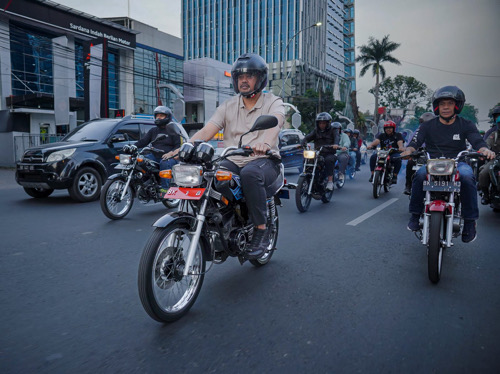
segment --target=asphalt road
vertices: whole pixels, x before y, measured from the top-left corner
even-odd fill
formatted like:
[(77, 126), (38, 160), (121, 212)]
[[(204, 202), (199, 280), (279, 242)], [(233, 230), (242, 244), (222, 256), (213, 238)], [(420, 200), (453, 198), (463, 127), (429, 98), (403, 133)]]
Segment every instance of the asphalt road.
[[(207, 275), (199, 297), (188, 315), (176, 323), (164, 325), (151, 320), (142, 308), (137, 291), (137, 271), (142, 249), (152, 231), (151, 224), (166, 211), (162, 204), (145, 206), (137, 202), (128, 217), (116, 222), (108, 220), (101, 211), (98, 202), (83, 204), (73, 202), (65, 191), (57, 192), (47, 199), (31, 199), (13, 180), (13, 171), (0, 170), (0, 306), (0, 373), (403, 373), (498, 373), (500, 369), (500, 254), (498, 242), (499, 215), (481, 205), (477, 241), (467, 245), (456, 239), (454, 248), (445, 252), (442, 279), (438, 285), (431, 284), (427, 277), (426, 250), (406, 228), (408, 198), (402, 194), (403, 182), (377, 199), (372, 198), (366, 165), (361, 173), (341, 190), (336, 190), (330, 204), (313, 201), (308, 212), (299, 214), (292, 198), (280, 209), (280, 231), (277, 251), (268, 266), (258, 269), (247, 263), (241, 266), (235, 258), (213, 267)], [(289, 172), (288, 179), (294, 181), (298, 174)]]

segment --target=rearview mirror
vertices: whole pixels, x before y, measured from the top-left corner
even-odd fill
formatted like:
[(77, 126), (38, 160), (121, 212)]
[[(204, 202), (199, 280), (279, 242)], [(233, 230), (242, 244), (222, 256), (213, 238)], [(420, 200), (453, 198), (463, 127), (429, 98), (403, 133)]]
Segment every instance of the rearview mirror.
[(111, 143), (122, 142), (126, 141), (127, 139), (124, 134), (113, 134), (109, 140)]
[(277, 126), (278, 124), (278, 120), (275, 116), (271, 115), (262, 115), (257, 118), (257, 119), (251, 129), (250, 132), (258, 131), (272, 128)]

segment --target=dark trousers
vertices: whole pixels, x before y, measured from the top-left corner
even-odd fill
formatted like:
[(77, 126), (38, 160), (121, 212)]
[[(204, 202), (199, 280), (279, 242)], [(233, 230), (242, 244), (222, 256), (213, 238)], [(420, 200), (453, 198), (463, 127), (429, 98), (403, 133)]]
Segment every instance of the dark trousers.
[(335, 164), (337, 159), (337, 156), (334, 154), (327, 154), (324, 156), (325, 162), (325, 172), (327, 177), (333, 176)]
[[(477, 220), (479, 216), (476, 182), (472, 169), (469, 165), (461, 161), (458, 165), (458, 173), (459, 171), (461, 185), (460, 190), (460, 194), (462, 206), (462, 217), (466, 220)], [(411, 214), (422, 214), (424, 207), (425, 192), (423, 190), (423, 182), (426, 178), (427, 173), (425, 164), (416, 173), (413, 179), (412, 186), (412, 191), (410, 199), (409, 210)]]
[[(153, 153), (149, 153), (144, 156), (150, 159), (159, 163), (159, 167), (161, 171), (166, 170), (172, 169), (173, 166), (179, 162), (174, 159), (164, 160), (160, 157), (156, 157)], [(170, 185), (170, 179), (165, 178), (161, 178), (161, 187), (164, 189), (168, 189)]]
[(267, 158), (260, 158), (250, 162), (241, 168), (229, 160), (225, 160), (221, 162), (221, 166), (240, 176), (243, 191), (251, 220), (254, 225), (267, 224), (267, 208), (266, 201), (270, 194), (276, 191), (271, 191), (269, 187), (276, 181), (280, 174), (280, 168), (278, 163)]
[(411, 187), (412, 182), (412, 178), (415, 173), (415, 170), (413, 170), (414, 165), (415, 167), (415, 162), (413, 159), (409, 159), (406, 166), (406, 185), (407, 187)]
[[(401, 158), (397, 158), (391, 157), (389, 162), (394, 166), (394, 173), (396, 176), (399, 172), (401, 168), (402, 164)], [(376, 166), (377, 154), (375, 151), (370, 158), (370, 170), (373, 172)]]
[(355, 168), (358, 169), (360, 168), (361, 160), (361, 153), (359, 150), (355, 152), (356, 154), (356, 159)]

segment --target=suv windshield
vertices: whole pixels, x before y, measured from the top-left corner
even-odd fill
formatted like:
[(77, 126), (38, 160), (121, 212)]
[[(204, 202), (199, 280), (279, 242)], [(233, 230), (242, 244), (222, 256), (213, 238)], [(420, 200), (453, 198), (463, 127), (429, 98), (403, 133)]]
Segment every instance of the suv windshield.
[(108, 120), (99, 120), (85, 123), (79, 126), (72, 131), (68, 134), (61, 140), (65, 141), (102, 141), (106, 139), (111, 131), (114, 127), (121, 119), (110, 119)]

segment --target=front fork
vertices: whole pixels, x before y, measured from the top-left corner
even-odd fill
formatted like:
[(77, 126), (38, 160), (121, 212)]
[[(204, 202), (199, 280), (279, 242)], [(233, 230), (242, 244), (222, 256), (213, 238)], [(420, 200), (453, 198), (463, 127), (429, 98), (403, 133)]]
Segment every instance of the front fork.
[(131, 180), (133, 177), (134, 172), (135, 168), (135, 163), (134, 166), (130, 171), (130, 173), (127, 178), (126, 183), (120, 196), (120, 200), (121, 202), (124, 198), (126, 194), (128, 187), (130, 184)]
[(311, 195), (312, 188), (314, 180), (316, 170), (318, 159), (318, 157), (316, 157), (314, 163), (312, 174), (309, 185), (308, 190), (308, 195)]
[[(443, 224), (446, 229), (446, 237), (444, 239), (442, 244), (449, 248), (453, 245), (452, 240), (454, 229), (454, 222), (455, 204), (454, 200), (455, 194), (451, 192), (449, 196), (449, 201), (446, 205), (444, 215), (445, 222)], [(423, 216), (422, 241), (421, 239), (422, 245), (428, 245), (428, 241), (430, 214), (430, 208), (432, 203), (431, 198), (431, 192), (427, 190), (425, 200), (425, 208)]]
[(205, 220), (205, 214), (208, 202), (208, 195), (203, 202), (200, 210), (196, 217), (196, 228), (192, 237), (190, 245), (188, 251), (188, 255), (186, 261), (185, 267), (183, 271), (183, 276), (189, 275), (189, 271), (192, 265), (201, 234)]

